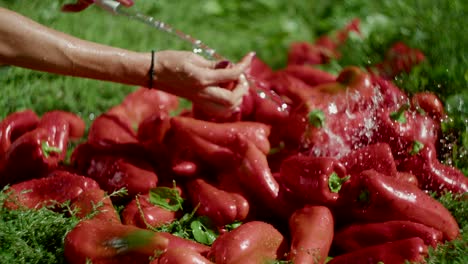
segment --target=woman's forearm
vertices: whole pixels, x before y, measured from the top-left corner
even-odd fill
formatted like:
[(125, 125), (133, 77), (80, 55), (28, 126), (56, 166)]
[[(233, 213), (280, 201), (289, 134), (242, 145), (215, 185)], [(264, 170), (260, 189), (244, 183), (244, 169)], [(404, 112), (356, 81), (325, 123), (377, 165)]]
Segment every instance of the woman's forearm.
[(7, 9), (0, 8), (0, 63), (13, 65), (36, 70), (59, 74), (103, 80), (133, 85), (148, 85), (149, 73), (151, 58), (150, 53), (140, 53), (107, 46), (79, 39), (46, 27)]

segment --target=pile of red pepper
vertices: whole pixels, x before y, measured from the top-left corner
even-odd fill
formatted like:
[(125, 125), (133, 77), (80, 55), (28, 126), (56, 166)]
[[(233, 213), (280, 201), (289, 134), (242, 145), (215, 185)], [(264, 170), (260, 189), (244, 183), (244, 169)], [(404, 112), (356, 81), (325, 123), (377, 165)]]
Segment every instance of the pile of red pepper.
[[(338, 49), (350, 32), (359, 34), (359, 20), (354, 20), (344, 29), (331, 36), (320, 37), (315, 43), (302, 42), (291, 45), (286, 68), (273, 70), (256, 57), (248, 73), (251, 88), (242, 105), (228, 116), (218, 117), (202, 112), (196, 105), (174, 116), (179, 106), (178, 98), (160, 91), (141, 88), (127, 96), (122, 103), (108, 110), (93, 121), (86, 139), (73, 150), (69, 163), (65, 163), (68, 141), (83, 138), (86, 124), (77, 115), (62, 111), (51, 111), (40, 117), (30, 110), (13, 113), (0, 122), (0, 185), (11, 185), (7, 190), (11, 199), (4, 205), (11, 209), (48, 207), (52, 209), (66, 202), (81, 221), (65, 238), (65, 257), (69, 263), (215, 263), (263, 263), (276, 260), (294, 263), (386, 263), (423, 262), (429, 248), (459, 237), (459, 226), (448, 210), (428, 193), (464, 193), (468, 191), (468, 179), (456, 168), (442, 164), (437, 158), (441, 122), (445, 117), (443, 105), (433, 93), (420, 93), (408, 96), (388, 79), (425, 59), (421, 52), (398, 42), (390, 51), (386, 60), (368, 71), (354, 67), (346, 68), (337, 76), (314, 67), (339, 56)], [(106, 195), (124, 189), (126, 194), (117, 198)], [(187, 231), (175, 228), (176, 224), (191, 226)], [(193, 230), (194, 239), (188, 239), (182, 234)], [(115, 206), (125, 208), (117, 213)]]

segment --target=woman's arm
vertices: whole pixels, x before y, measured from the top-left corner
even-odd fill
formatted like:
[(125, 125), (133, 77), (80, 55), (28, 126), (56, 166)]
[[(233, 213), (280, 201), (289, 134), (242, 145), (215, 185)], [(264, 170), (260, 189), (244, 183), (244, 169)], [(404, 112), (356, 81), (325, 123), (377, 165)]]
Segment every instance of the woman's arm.
[(46, 27), (7, 9), (0, 8), (0, 63), (8, 64), (36, 70), (59, 74), (117, 82), (132, 85), (148, 86), (149, 72), (151, 61), (150, 53), (140, 53), (103, 45), (79, 39)]
[[(0, 8), (0, 64), (8, 64), (40, 71), (72, 76), (81, 77), (147, 87), (152, 79), (152, 87), (186, 98), (211, 111), (222, 111), (236, 107), (242, 102), (242, 98), (248, 89), (248, 83), (241, 75), (250, 65), (254, 53), (249, 53), (238, 63), (228, 68), (217, 68), (218, 62), (207, 60), (201, 56), (188, 51), (179, 51), (169, 50), (156, 52), (154, 58), (154, 75), (150, 76), (152, 57), (151, 53), (141, 53), (99, 44), (83, 40), (46, 27), (7, 9)], [(238, 84), (232, 91), (219, 87), (219, 84), (237, 80)]]

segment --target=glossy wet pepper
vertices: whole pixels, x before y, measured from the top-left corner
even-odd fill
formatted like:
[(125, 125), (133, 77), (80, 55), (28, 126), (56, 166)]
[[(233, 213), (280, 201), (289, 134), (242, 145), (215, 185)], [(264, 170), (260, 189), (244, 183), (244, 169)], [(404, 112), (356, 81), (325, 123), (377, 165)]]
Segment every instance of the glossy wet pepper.
[(29, 109), (22, 111), (14, 112), (3, 119), (0, 123), (0, 158), (7, 152), (11, 145), (13, 141), (19, 137), (23, 134), (34, 129), (38, 124), (40, 119), (34, 111)]
[(129, 225), (124, 225), (103, 220), (94, 219), (80, 222), (77, 226), (66, 235), (64, 245), (65, 257), (68, 263), (73, 264), (79, 264), (86, 263), (87, 260), (97, 264), (116, 264), (120, 263), (131, 264), (148, 263), (151, 257), (155, 256), (158, 251), (164, 251), (168, 245), (168, 240), (159, 234), (148, 230), (142, 229)]
[(428, 250), (422, 239), (417, 237), (390, 242), (374, 246), (368, 247), (335, 257), (328, 262), (328, 264), (370, 264), (383, 263), (387, 264), (405, 263), (405, 261), (409, 261), (411, 263), (421, 263), (427, 255)]
[(244, 264), (263, 263), (270, 260), (275, 260), (282, 257), (287, 251), (287, 244), (283, 235), (271, 225), (265, 222), (257, 221), (253, 221), (241, 225), (229, 233), (225, 233), (218, 237), (213, 244), (209, 253), (208, 257), (212, 258), (215, 262), (220, 264), (233, 263)]
[(331, 212), (327, 207), (321, 206), (307, 206), (295, 211), (289, 219), (289, 228), (291, 235), (291, 247), (288, 259), (292, 261), (294, 264), (325, 263), (331, 246), (334, 234), (334, 220)]
[(207, 216), (216, 226), (221, 227), (225, 225), (230, 224), (236, 221), (244, 221), (247, 217), (249, 213), (249, 203), (245, 197), (237, 193), (229, 192), (221, 189), (217, 186), (201, 178), (191, 180), (186, 184), (188, 195), (193, 207), (199, 206), (196, 214)]
[(0, 184), (13, 183), (33, 178), (37, 178), (58, 167), (59, 163), (63, 161), (65, 158), (69, 140), (79, 138), (83, 135), (85, 128), (85, 123), (80, 117), (72, 113), (57, 110), (48, 112), (43, 115), (36, 128), (23, 134), (12, 143), (0, 162), (0, 172), (2, 176), (0, 180)]
[(349, 185), (344, 186), (343, 192), (340, 198), (341, 202), (340, 213), (348, 214), (348, 218), (363, 222), (381, 222), (395, 220), (404, 220), (419, 223), (440, 230), (443, 234), (443, 240), (452, 240), (457, 238), (460, 232), (457, 222), (448, 210), (439, 202), (417, 187), (411, 184), (401, 182), (394, 178), (380, 174), (372, 170), (363, 171), (358, 177), (353, 177)]
[(436, 229), (426, 226), (422, 224), (409, 221), (386, 221), (388, 222), (360, 224), (353, 224), (336, 232), (333, 241), (333, 245), (341, 251), (346, 252), (356, 251), (367, 247), (394, 241), (415, 237), (423, 239), (425, 244), (434, 248), (443, 241), (443, 237), (442, 232)]
[(313, 157), (296, 155), (290, 157), (282, 162), (280, 169), (280, 180), (298, 199), (302, 203), (308, 204), (334, 206), (338, 200), (340, 191), (342, 184), (348, 180), (346, 169), (340, 161), (334, 158), (328, 157)]

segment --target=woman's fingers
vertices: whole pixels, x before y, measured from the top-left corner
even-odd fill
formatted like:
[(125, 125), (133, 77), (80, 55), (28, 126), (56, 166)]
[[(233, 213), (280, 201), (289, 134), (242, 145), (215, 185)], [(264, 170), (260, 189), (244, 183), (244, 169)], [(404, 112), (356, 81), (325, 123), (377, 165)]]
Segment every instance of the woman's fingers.
[(198, 92), (197, 97), (206, 101), (219, 104), (219, 105), (230, 106), (234, 103), (233, 98), (233, 92), (229, 90), (219, 87), (213, 86), (209, 86), (202, 89)]
[(189, 59), (190, 63), (192, 63), (192, 64), (203, 68), (214, 69), (216, 66), (218, 62), (218, 61), (209, 60), (201, 56), (194, 53), (191, 53)]
[(243, 97), (248, 93), (249, 85), (248, 81), (243, 74), (239, 78), (238, 83), (235, 88), (231, 91), (220, 87), (213, 86), (209, 86), (203, 89), (198, 93), (197, 98), (193, 100), (204, 108), (208, 107), (220, 110), (231, 110), (241, 105)]
[(239, 63), (235, 64), (231, 67), (227, 68), (220, 68), (216, 69), (216, 64), (220, 62), (215, 62), (215, 64), (210, 65), (211, 68), (196, 67), (199, 65), (192, 65), (189, 70), (198, 78), (202, 86), (211, 86), (231, 81), (237, 80), (242, 73), (249, 67), (253, 57), (254, 57), (255, 53), (248, 53)]
[(240, 105), (242, 102), (243, 97), (248, 93), (249, 87), (249, 83), (247, 79), (244, 74), (241, 74), (239, 78), (238, 83), (234, 89), (232, 91), (234, 103), (233, 105), (236, 106)]

